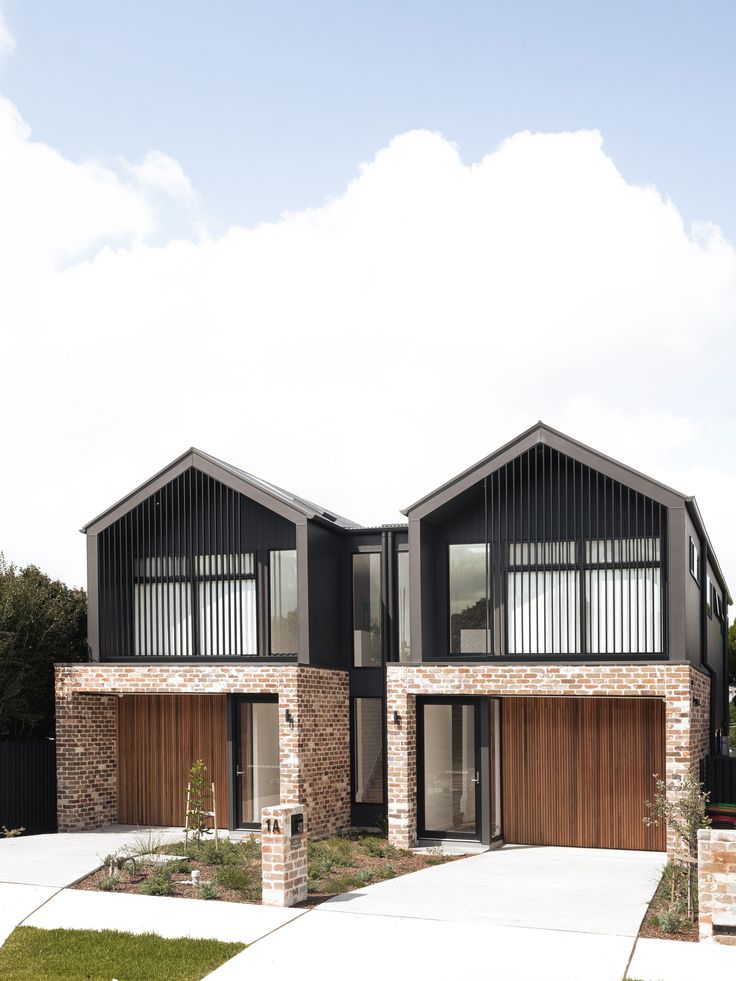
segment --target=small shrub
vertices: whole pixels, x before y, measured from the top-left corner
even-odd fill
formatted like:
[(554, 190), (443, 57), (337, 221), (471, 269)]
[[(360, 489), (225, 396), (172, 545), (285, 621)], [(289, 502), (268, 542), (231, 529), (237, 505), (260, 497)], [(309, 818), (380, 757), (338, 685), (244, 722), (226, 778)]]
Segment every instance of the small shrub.
[(216, 876), (217, 883), (224, 888), (235, 890), (239, 892), (245, 892), (251, 887), (251, 877), (248, 871), (244, 868), (233, 865), (223, 865), (217, 869)]
[(370, 836), (367, 836), (360, 839), (360, 845), (366, 853), (374, 857), (385, 858), (394, 858), (398, 855), (398, 850), (384, 839)]
[(682, 931), (684, 924), (683, 918), (675, 909), (668, 909), (661, 913), (656, 917), (657, 923), (660, 929), (666, 933), (678, 933)]
[(378, 874), (382, 880), (390, 879), (395, 878), (397, 874), (394, 868), (388, 864), (383, 866), (378, 870)]
[(115, 891), (119, 883), (119, 875), (115, 874), (111, 875), (105, 875), (97, 882), (97, 888), (101, 891), (108, 891), (112, 892)]
[(219, 892), (216, 886), (209, 882), (205, 882), (200, 885), (198, 892), (199, 892), (199, 897), (204, 900), (216, 900), (219, 896)]
[(388, 823), (388, 819), (387, 815), (383, 814), (376, 820), (376, 825), (380, 832), (383, 837), (387, 839), (389, 830)]
[(242, 855), (237, 845), (226, 839), (218, 843), (212, 840), (202, 843), (197, 857), (203, 862), (213, 865), (237, 865), (242, 864)]
[(166, 863), (164, 867), (169, 874), (189, 874), (192, 870), (191, 864), (185, 860), (177, 860), (175, 859)]
[(153, 875), (139, 886), (139, 891), (145, 895), (160, 896), (168, 896), (172, 894), (173, 890), (173, 884), (170, 872), (164, 868), (157, 870)]
[(14, 828), (9, 829), (3, 824), (0, 833), (0, 837), (5, 838), (13, 838), (21, 836), (26, 829), (24, 827)]
[(368, 884), (374, 881), (377, 877), (377, 872), (373, 869), (361, 869), (356, 874), (355, 878), (363, 884)]
[(345, 838), (333, 837), (317, 842), (311, 843), (309, 857), (329, 863), (335, 868), (350, 866), (353, 861), (355, 844)]

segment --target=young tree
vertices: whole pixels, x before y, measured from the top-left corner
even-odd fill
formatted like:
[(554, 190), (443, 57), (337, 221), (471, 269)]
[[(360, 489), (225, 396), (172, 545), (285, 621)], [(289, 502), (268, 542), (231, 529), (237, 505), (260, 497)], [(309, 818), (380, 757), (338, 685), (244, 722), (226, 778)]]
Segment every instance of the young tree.
[(0, 739), (42, 738), (54, 734), (54, 663), (59, 662), (78, 662), (87, 660), (86, 629), (87, 604), (85, 590), (69, 588), (61, 582), (52, 580), (33, 565), (21, 568), (8, 564), (0, 552)]

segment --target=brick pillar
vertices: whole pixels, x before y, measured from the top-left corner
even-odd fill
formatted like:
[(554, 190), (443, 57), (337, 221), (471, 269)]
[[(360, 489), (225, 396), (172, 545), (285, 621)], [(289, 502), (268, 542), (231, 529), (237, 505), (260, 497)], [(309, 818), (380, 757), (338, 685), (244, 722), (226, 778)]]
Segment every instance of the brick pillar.
[[(388, 811), (389, 840), (396, 847), (407, 848), (415, 843), (417, 835), (417, 799), (416, 746), (416, 698), (406, 692), (406, 670), (400, 666), (388, 666), (387, 681), (387, 734)], [(394, 718), (394, 713), (398, 713), (397, 722)]]
[[(707, 676), (689, 666), (668, 666), (667, 677), (666, 718), (666, 782), (671, 787), (688, 775), (698, 780), (700, 776), (700, 763), (709, 750), (709, 728), (710, 682)], [(667, 851), (671, 856), (676, 849), (676, 840), (672, 828), (667, 829)], [(668, 796), (673, 800), (679, 795), (677, 789), (669, 789)]]
[[(283, 907), (289, 907), (305, 900), (307, 896), (307, 866), (306, 821), (302, 805), (283, 804), (262, 809), (261, 847), (262, 855), (262, 901), (264, 905)], [(292, 819), (295, 815), (302, 820), (298, 835), (292, 835)]]
[(705, 829), (698, 831), (698, 884), (699, 906), (699, 937), (702, 942), (718, 942), (736, 946), (736, 831)]
[(117, 783), (116, 760), (118, 700), (116, 696), (88, 695), (61, 690), (57, 684), (56, 717), (57, 807), (58, 828), (60, 832), (90, 830), (114, 823), (117, 819)]

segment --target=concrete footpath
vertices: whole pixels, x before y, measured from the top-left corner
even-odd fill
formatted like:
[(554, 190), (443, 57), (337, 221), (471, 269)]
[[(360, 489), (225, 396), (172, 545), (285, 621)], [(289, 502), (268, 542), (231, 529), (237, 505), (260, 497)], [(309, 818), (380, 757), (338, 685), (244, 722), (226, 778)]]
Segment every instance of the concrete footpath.
[[(51, 928), (117, 929), (134, 933), (153, 932), (165, 937), (192, 937), (251, 943), (302, 915), (304, 911), (285, 910), (215, 901), (94, 892), (66, 888), (99, 867), (105, 856), (120, 848), (146, 839), (148, 831), (118, 825), (97, 832), (42, 835), (0, 840), (0, 945), (17, 925)], [(153, 839), (174, 841), (181, 838), (181, 829), (157, 829), (150, 832)]]
[(711, 978), (736, 979), (736, 947), (712, 943), (698, 943), (653, 939), (642, 939), (637, 942), (628, 972), (629, 977), (641, 981), (691, 981)]

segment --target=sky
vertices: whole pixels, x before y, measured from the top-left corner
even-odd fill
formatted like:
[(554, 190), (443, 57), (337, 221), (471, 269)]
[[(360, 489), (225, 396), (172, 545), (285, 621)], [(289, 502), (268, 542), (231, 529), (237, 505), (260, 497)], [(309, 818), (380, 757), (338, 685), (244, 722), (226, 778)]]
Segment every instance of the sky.
[(736, 336), (736, 129), (734, 125), (736, 4), (725, 2), (378, 2), (364, 3), (134, 2), (118, 5), (76, 0), (0, 0), (0, 453), (0, 549), (11, 562), (32, 563), (72, 584), (85, 584), (83, 524), (192, 445), (365, 523), (396, 521), (405, 506), (540, 419), (697, 498), (722, 565), (736, 592), (736, 464), (731, 443)]

